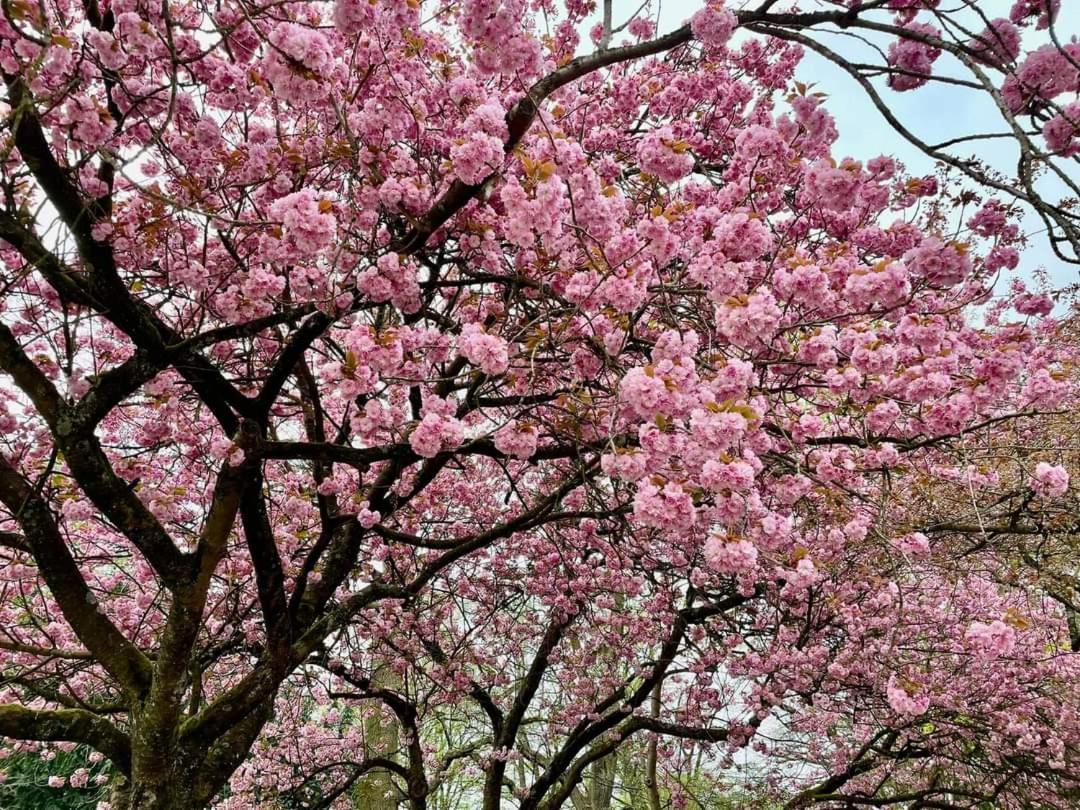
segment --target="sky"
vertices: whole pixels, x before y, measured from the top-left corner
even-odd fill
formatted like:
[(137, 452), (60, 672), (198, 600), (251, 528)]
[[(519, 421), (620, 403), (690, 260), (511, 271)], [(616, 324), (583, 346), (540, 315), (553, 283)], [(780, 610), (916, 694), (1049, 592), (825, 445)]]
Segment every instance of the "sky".
[[(842, 70), (815, 53), (807, 52), (796, 75), (798, 79), (828, 94), (827, 107), (836, 120), (840, 138), (834, 148), (834, 158), (849, 156), (862, 161), (882, 153), (901, 159), (912, 175), (933, 174), (934, 162), (892, 130), (855, 81)], [(906, 93), (890, 91), (881, 80), (875, 82), (899, 118), (917, 134), (932, 142), (977, 132), (1003, 131), (1004, 123), (987, 94), (937, 83)], [(1055, 288), (1080, 280), (1078, 269), (1061, 261), (1053, 253), (1044, 234), (1035, 234), (1044, 227), (1032, 211), (1024, 218), (1023, 227), (1033, 237), (1022, 257), (1019, 273), (1029, 279), (1042, 267)], [(973, 154), (1008, 176), (1015, 173), (1017, 150), (1008, 140), (976, 142), (960, 150), (963, 157)], [(660, 34), (679, 26), (703, 5), (702, 0), (654, 0)], [(1056, 29), (1061, 41), (1080, 35), (1080, 0), (1064, 0)], [(861, 61), (881, 62), (872, 50), (843, 38), (830, 37), (829, 45), (846, 56), (861, 57)], [(1007, 17), (1013, 0), (981, 0), (980, 9), (988, 18)], [(615, 25), (620, 24), (641, 5), (640, 0), (615, 0)], [(935, 66), (935, 71), (963, 76), (964, 68), (953, 58), (943, 54)], [(799, 7), (806, 10), (837, 9), (835, 4), (802, 0)], [(1054, 201), (1063, 196), (1048, 185), (1044, 190)], [(1046, 33), (1035, 32), (1025, 42), (1026, 46)], [(782, 1), (777, 8), (793, 5)], [(981, 30), (981, 23), (968, 27)]]

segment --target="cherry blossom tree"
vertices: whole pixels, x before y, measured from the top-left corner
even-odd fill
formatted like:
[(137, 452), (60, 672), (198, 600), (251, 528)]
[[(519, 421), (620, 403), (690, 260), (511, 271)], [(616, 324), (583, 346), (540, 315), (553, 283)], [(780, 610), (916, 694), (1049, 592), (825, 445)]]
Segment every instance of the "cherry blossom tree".
[[(79, 750), (107, 785), (112, 810), (223, 807), (604, 807), (620, 796), (654, 810), (749, 793), (780, 805), (1072, 807), (1080, 784), (1077, 607), (1072, 433), (1059, 427), (1076, 400), (1074, 324), (1055, 318), (1052, 292), (1002, 277), (1021, 263), (1020, 207), (1034, 208), (1062, 258), (1077, 258), (1077, 208), (1045, 196), (1040, 174), (1076, 192), (1078, 50), (1055, 33), (1056, 5), (1026, 0), (975, 30), (981, 4), (923, 2), (703, 4), (681, 28), (658, 32), (653, 8), (508, 0), (247, 3), (5, 0), (0, 45), (4, 85), (0, 308), (0, 549), (0, 734), (18, 755)], [(1011, 180), (958, 153), (993, 132), (930, 145), (889, 111), (889, 95), (942, 81), (991, 98), (1021, 156)], [(855, 76), (898, 133), (941, 162), (943, 176), (912, 177), (890, 156), (833, 156), (837, 131), (823, 96), (794, 76), (808, 47)], [(880, 65), (855, 62), (828, 44), (836, 33), (885, 41)], [(936, 73), (943, 52), (972, 76)], [(85, 790), (90, 767), (55, 781)]]

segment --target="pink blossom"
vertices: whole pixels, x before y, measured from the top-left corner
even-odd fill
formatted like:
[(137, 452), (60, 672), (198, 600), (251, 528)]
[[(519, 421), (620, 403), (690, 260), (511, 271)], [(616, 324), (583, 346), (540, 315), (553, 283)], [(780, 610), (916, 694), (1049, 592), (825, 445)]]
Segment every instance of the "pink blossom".
[(1008, 655), (1013, 651), (1016, 641), (1016, 634), (1014, 628), (1000, 620), (995, 620), (987, 624), (980, 622), (973, 622), (966, 631), (964, 638), (973, 648), (977, 656), (984, 658), (995, 658)]
[(985, 237), (997, 235), (1002, 233), (1009, 221), (1008, 209), (998, 200), (992, 199), (985, 204), (967, 221), (967, 225), (978, 234)]
[(913, 532), (894, 539), (892, 543), (899, 551), (914, 556), (922, 556), (928, 554), (930, 550), (929, 538), (924, 534), (920, 532)]
[(338, 29), (347, 34), (356, 34), (373, 24), (375, 16), (375, 5), (364, 0), (337, 0), (334, 4), (334, 12), (333, 16), (334, 22)]
[(997, 18), (990, 21), (986, 29), (968, 45), (980, 54), (982, 60), (991, 64), (1004, 64), (1014, 62), (1021, 52), (1021, 32), (1012, 21), (1001, 18)]
[(515, 458), (524, 460), (529, 458), (536, 452), (538, 439), (536, 429), (532, 424), (517, 422), (511, 422), (500, 428), (494, 435), (494, 442), (496, 449), (505, 454)]
[(603, 455), (601, 459), (602, 468), (605, 473), (613, 478), (617, 478), (629, 482), (636, 482), (647, 474), (648, 460), (645, 454), (630, 451)]
[(1033, 316), (1045, 316), (1050, 314), (1053, 310), (1054, 306), (1054, 302), (1050, 295), (1044, 294), (1035, 294), (1030, 293), (1017, 296), (1014, 306), (1018, 314)]
[[(898, 91), (911, 90), (925, 85), (929, 79), (934, 63), (940, 55), (940, 49), (919, 39), (909, 39), (901, 37), (891, 44), (888, 51), (889, 64), (904, 72), (890, 74), (888, 83), (891, 88)], [(939, 38), (942, 32), (927, 23), (911, 22), (903, 26), (910, 32), (921, 37)]]
[(647, 39), (655, 35), (655, 23), (643, 16), (637, 16), (629, 22), (627, 29), (629, 34), (639, 39)]
[(936, 237), (928, 237), (917, 247), (907, 252), (904, 256), (905, 265), (915, 274), (922, 277), (935, 286), (945, 287), (954, 285), (965, 279), (972, 272), (972, 262), (966, 245), (955, 242), (944, 243)]
[(886, 434), (893, 430), (901, 417), (900, 406), (894, 400), (887, 400), (874, 406), (867, 416), (867, 426), (874, 432), (880, 434)]
[(718, 217), (713, 224), (713, 240), (725, 257), (733, 261), (748, 261), (760, 258), (774, 248), (775, 239), (760, 217), (741, 212), (733, 212)]
[(1031, 487), (1037, 495), (1047, 498), (1058, 498), (1065, 494), (1068, 489), (1070, 478), (1068, 473), (1064, 467), (1059, 465), (1052, 465), (1046, 462), (1038, 462), (1031, 477)]
[(743, 461), (738, 461), (727, 463), (711, 460), (702, 467), (701, 479), (702, 485), (712, 491), (717, 491), (727, 490), (737, 492), (744, 492), (750, 489), (754, 482), (754, 470), (751, 465)]
[(717, 327), (721, 334), (735, 345), (748, 348), (766, 345), (770, 342), (779, 326), (782, 314), (774, 296), (768, 288), (762, 288), (745, 298), (731, 298), (722, 306), (717, 308)]
[(470, 185), (478, 185), (489, 175), (501, 168), (505, 158), (503, 140), (497, 136), (482, 132), (474, 132), (462, 139), (451, 148), (450, 155), (454, 175), (463, 182)]
[(89, 780), (89, 771), (85, 768), (77, 768), (71, 775), (68, 780), (71, 787), (78, 789), (86, 788)]
[(331, 201), (324, 198), (320, 199), (314, 191), (307, 189), (287, 195), (271, 204), (269, 211), (271, 218), (282, 223), (283, 240), (300, 256), (311, 256), (328, 247), (335, 238), (337, 225)]
[(930, 703), (929, 695), (921, 691), (919, 685), (905, 679), (900, 679), (894, 674), (888, 678), (886, 693), (890, 707), (898, 714), (916, 716), (922, 715), (928, 710)]
[(1024, 395), (1027, 401), (1033, 406), (1045, 409), (1054, 409), (1060, 406), (1072, 389), (1067, 379), (1056, 379), (1048, 369), (1039, 369), (1030, 376), (1024, 387)]
[(909, 272), (903, 262), (883, 262), (876, 263), (872, 268), (860, 268), (847, 277), (843, 291), (854, 308), (891, 307), (898, 305), (908, 297), (911, 291)]
[(725, 47), (738, 23), (736, 15), (719, 0), (710, 0), (706, 6), (694, 14), (691, 18), (691, 29), (694, 37), (703, 43), (707, 48), (719, 50)]
[(1062, 111), (1048, 120), (1043, 127), (1043, 135), (1050, 150), (1066, 156), (1080, 155), (1080, 101), (1073, 101), (1063, 107)]
[(86, 37), (87, 43), (92, 46), (97, 57), (105, 67), (114, 70), (121, 68), (128, 62), (129, 56), (121, 47), (121, 42), (108, 32), (96, 30), (91, 30)]
[(673, 397), (668, 382), (657, 374), (654, 366), (632, 368), (620, 382), (620, 398), (631, 406), (638, 415), (647, 418), (672, 409)]
[(459, 353), (488, 376), (497, 376), (504, 373), (509, 365), (508, 346), (505, 340), (499, 336), (486, 333), (480, 324), (470, 323), (463, 327), (459, 341)]
[(736, 446), (748, 430), (748, 422), (743, 414), (736, 412), (718, 412), (696, 408), (691, 414), (690, 425), (690, 434), (694, 441), (713, 451), (724, 451)]
[(696, 512), (690, 493), (674, 482), (668, 482), (661, 488), (651, 483), (641, 484), (634, 498), (634, 517), (640, 525), (676, 532), (686, 532), (696, 523)]
[(1010, 12), (1010, 20), (1016, 24), (1027, 25), (1032, 17), (1036, 17), (1036, 28), (1041, 30), (1049, 27), (1049, 23), (1057, 18), (1060, 7), (1061, 0), (1015, 0)]
[(319, 31), (294, 23), (281, 22), (271, 31), (268, 38), (272, 48), (268, 50), (263, 64), (263, 68), (277, 95), (290, 103), (299, 104), (312, 102), (325, 97), (322, 87), (332, 71), (333, 53), (325, 36)]
[(378, 524), (381, 520), (381, 516), (377, 511), (371, 510), (369, 502), (365, 500), (359, 504), (359, 509), (357, 513), (357, 520), (363, 528), (368, 529)]
[(806, 189), (809, 199), (830, 210), (841, 211), (848, 209), (857, 202), (855, 193), (859, 180), (858, 167), (849, 164), (837, 167), (824, 160), (819, 160), (812, 165), (806, 175)]
[(463, 424), (455, 418), (439, 414), (426, 414), (409, 435), (410, 446), (417, 455), (427, 458), (433, 457), (444, 451), (451, 449), (461, 444), (463, 437)]
[(1076, 92), (1079, 72), (1076, 66), (1076, 59), (1080, 52), (1080, 43), (1065, 43), (1062, 50), (1051, 44), (1044, 45), (1029, 52), (1013, 73), (1007, 75), (1000, 92), (1014, 113), (1025, 109), (1032, 101), (1052, 99), (1063, 93)]
[(643, 170), (655, 176), (665, 183), (673, 183), (688, 174), (693, 169), (694, 159), (687, 144), (675, 137), (670, 127), (662, 127), (648, 133), (641, 141), (638, 151), (638, 160)]
[(704, 556), (708, 566), (719, 573), (731, 575), (741, 574), (753, 570), (757, 564), (758, 550), (753, 544), (744, 538), (739, 538), (716, 534), (712, 534), (706, 541), (704, 548)]
[(358, 274), (356, 282), (358, 289), (374, 302), (390, 301), (404, 312), (414, 312), (420, 307), (420, 291), (416, 276), (416, 268), (412, 261), (404, 259), (396, 253), (386, 253), (379, 256), (374, 266), (370, 267)]

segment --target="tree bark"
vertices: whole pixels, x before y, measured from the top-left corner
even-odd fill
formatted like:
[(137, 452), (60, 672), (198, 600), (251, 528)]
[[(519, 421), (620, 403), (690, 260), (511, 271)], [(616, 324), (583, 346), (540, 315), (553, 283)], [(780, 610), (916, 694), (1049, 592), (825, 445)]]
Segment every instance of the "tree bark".
[[(356, 788), (354, 806), (360, 810), (397, 810), (401, 803), (400, 792), (389, 773), (381, 769), (376, 769), (361, 777)], [(397, 722), (383, 723), (378, 715), (372, 715), (364, 720), (365, 756), (393, 758), (400, 745)], [(372, 686), (394, 690), (401, 688), (401, 678), (397, 676), (387, 667), (379, 667), (372, 676)]]

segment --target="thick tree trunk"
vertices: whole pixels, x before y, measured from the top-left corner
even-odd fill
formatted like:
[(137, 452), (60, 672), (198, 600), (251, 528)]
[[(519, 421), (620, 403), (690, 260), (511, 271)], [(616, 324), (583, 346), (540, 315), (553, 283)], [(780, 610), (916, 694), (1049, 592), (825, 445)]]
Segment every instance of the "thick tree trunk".
[(210, 806), (210, 801), (199, 796), (194, 784), (194, 776), (191, 772), (183, 773), (171, 771), (161, 778), (141, 779), (136, 774), (130, 779), (119, 774), (115, 776), (111, 784), (109, 799), (111, 810), (204, 810)]
[(616, 753), (598, 761), (590, 766), (590, 777), (588, 781), (588, 789), (590, 810), (610, 810), (612, 803), (617, 770), (618, 754)]
[(111, 782), (109, 800), (111, 810), (130, 810), (131, 806), (130, 784), (126, 777), (120, 774), (115, 774)]
[(136, 787), (132, 793), (131, 810), (203, 810), (210, 805), (194, 799), (189, 791), (185, 790), (183, 786), (144, 785)]
[[(402, 803), (403, 799), (390, 774), (379, 768), (362, 777), (355, 790), (353, 806), (360, 810), (396, 810)], [(394, 758), (400, 746), (399, 728), (396, 722), (383, 723), (379, 716), (373, 715), (366, 718), (364, 722), (365, 756), (378, 756)], [(385, 667), (380, 667), (372, 676), (372, 686), (394, 690), (401, 688), (401, 678)]]
[(190, 784), (184, 784), (178, 780), (175, 784), (140, 784), (137, 780), (135, 785), (123, 776), (117, 776), (112, 782), (109, 799), (111, 810), (203, 810), (210, 805), (195, 798), (190, 788)]
[(207, 750), (200, 750), (178, 744), (177, 724), (170, 720), (151, 729), (152, 721), (144, 714), (140, 719), (144, 725), (133, 730), (131, 772), (129, 777), (117, 772), (112, 779), (109, 799), (111, 810), (207, 810), (242, 761), (271, 713), (268, 702), (258, 708), (219, 739)]

